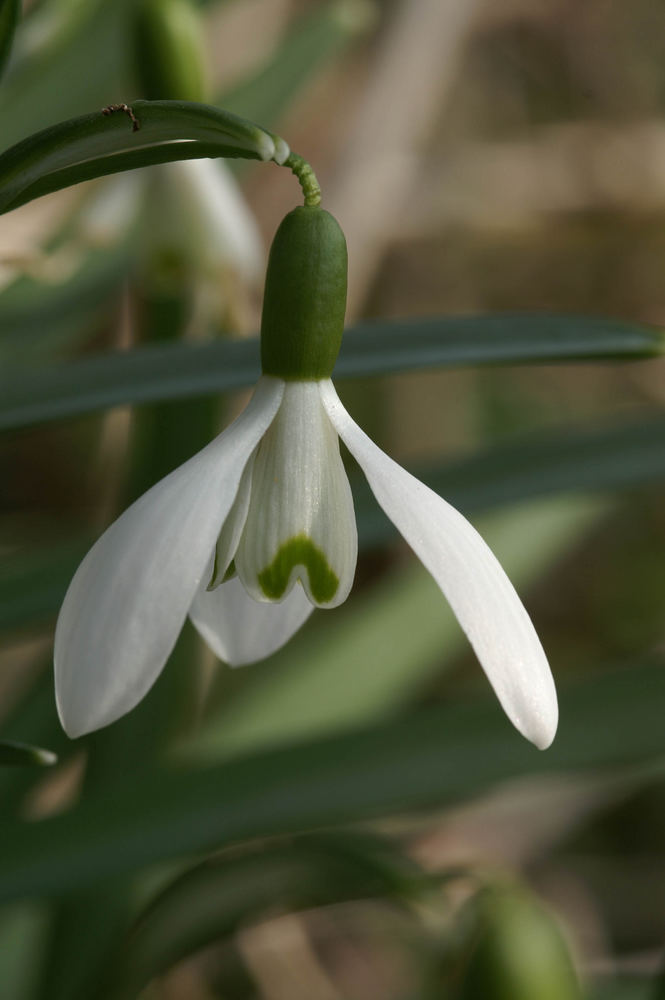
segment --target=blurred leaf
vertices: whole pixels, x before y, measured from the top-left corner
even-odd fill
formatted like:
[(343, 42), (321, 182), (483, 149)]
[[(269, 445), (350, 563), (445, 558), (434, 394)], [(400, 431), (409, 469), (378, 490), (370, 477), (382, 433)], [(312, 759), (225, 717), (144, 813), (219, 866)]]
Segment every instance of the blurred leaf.
[[(348, 330), (336, 369), (337, 378), (405, 372), (438, 366), (531, 363), (609, 359), (638, 359), (661, 354), (662, 336), (661, 330), (594, 318), (521, 314), (450, 317), (378, 322), (356, 326)], [(176, 343), (86, 358), (47, 368), (27, 370), (19, 377), (0, 379), (0, 429), (30, 425), (128, 403), (140, 403), (218, 393), (254, 384), (260, 372), (258, 339), (239, 341), (215, 341), (205, 344)]]
[(0, 910), (0, 978), (3, 1000), (33, 1000), (36, 970), (35, 955), (39, 953), (42, 941), (45, 912), (42, 907), (23, 903)]
[(353, 328), (360, 337), (349, 351), (347, 342), (343, 347), (336, 370), (336, 376), (360, 376), (398, 372), (444, 365), (515, 364), (610, 359), (637, 359), (662, 355), (665, 345), (665, 336), (661, 328), (601, 317), (540, 313), (493, 313), (479, 316), (470, 315), (418, 318), (362, 323)]
[(84, 113), (92, 107), (102, 107), (127, 90), (130, 73), (130, 48), (127, 44), (127, 23), (134, 0), (51, 0), (34, 11), (35, 4), (30, 6), (17, 34), (8, 75), (0, 91), (0, 114), (4, 144), (11, 144), (61, 118)]
[(218, 942), (267, 915), (329, 905), (349, 900), (383, 897), (402, 900), (426, 882), (425, 875), (389, 841), (368, 835), (338, 833), (334, 835), (315, 835), (255, 848), (243, 853), (231, 852), (209, 860), (184, 873), (152, 902), (118, 950), (111, 968), (105, 971), (103, 981), (115, 983), (109, 994), (121, 1000), (135, 995), (152, 978), (207, 944)]
[[(124, 935), (130, 918), (129, 907), (129, 888), (124, 881), (115, 880), (75, 894), (59, 902), (53, 910), (39, 954), (32, 960), (41, 967), (41, 977), (33, 996), (47, 1000), (87, 1000), (101, 995), (100, 968), (105, 966), (114, 943)], [(85, 947), (81, 948), (81, 941), (85, 941)]]
[(459, 1000), (582, 1000), (582, 993), (578, 975), (573, 962), (570, 943), (554, 913), (523, 885), (497, 880), (484, 886), (467, 901), (456, 915), (453, 946), (445, 949), (435, 987), (429, 995), (432, 1000), (444, 996)]
[(299, 96), (310, 78), (320, 73), (327, 63), (365, 30), (374, 19), (373, 4), (362, 0), (352, 5), (346, 0), (333, 0), (298, 19), (289, 29), (269, 60), (258, 72), (220, 95), (217, 102), (237, 114), (274, 125), (293, 100)]
[[(466, 640), (447, 602), (428, 572), (419, 563), (351, 600), (332, 615), (319, 615), (316, 630), (299, 635), (264, 665), (254, 668), (252, 680), (224, 702), (187, 741), (185, 752), (199, 759), (299, 738), (368, 722), (406, 704), (465, 647)], [(523, 591), (578, 541), (607, 505), (578, 499), (519, 507), (478, 527), (519, 591)]]
[(21, 13), (21, 0), (0, 0), (0, 75), (2, 74), (11, 53), (15, 30)]
[(39, 549), (28, 554), (21, 552), (4, 556), (0, 563), (0, 629), (16, 628), (42, 621), (52, 615), (63, 598), (67, 585), (90, 544), (90, 539), (81, 537)]
[(610, 981), (598, 985), (590, 991), (589, 1000), (660, 1000), (660, 996), (653, 993), (653, 982), (645, 977), (639, 976), (631, 976)]
[(665, 670), (660, 662), (586, 678), (561, 694), (561, 729), (553, 747), (540, 753), (515, 734), (491, 698), (458, 701), (409, 716), (393, 723), (237, 758), (220, 766), (126, 774), (123, 780), (96, 793), (66, 814), (27, 824), (9, 819), (0, 823), (0, 899), (67, 892), (127, 871), (187, 854), (250, 840), (433, 806), (446, 806), (463, 801), (507, 779), (556, 773), (577, 773), (597, 768), (637, 765), (662, 759), (662, 705), (665, 698)]
[(28, 765), (51, 766), (57, 762), (57, 756), (52, 751), (22, 743), (0, 740), (0, 766), (24, 766)]
[[(50, 649), (42, 670), (16, 705), (2, 719), (1, 727), (3, 736), (13, 739), (45, 744), (57, 753), (60, 763), (64, 763), (80, 749), (65, 736), (57, 716), (53, 686), (52, 666)], [(44, 775), (39, 768), (1, 768), (0, 773), (0, 811), (4, 817), (20, 812), (26, 795), (35, 785), (43, 780)]]
[(7, 212), (33, 199), (76, 183), (122, 170), (185, 158), (219, 156), (283, 161), (288, 155), (288, 148), (282, 140), (254, 124), (212, 106), (180, 101), (136, 101), (130, 110), (100, 111), (56, 124), (23, 140), (0, 155), (0, 212)]
[(47, 284), (25, 277), (17, 281), (0, 296), (0, 366), (17, 365), (44, 359), (65, 348), (74, 347), (94, 325), (94, 318), (108, 312), (111, 298), (128, 272), (131, 260), (129, 246), (123, 244), (112, 248), (87, 248), (84, 262), (68, 280), (55, 284)]
[[(645, 996), (645, 1000), (665, 1000), (665, 970), (661, 969), (660, 973), (655, 980), (651, 982), (648, 994)], [(629, 1000), (633, 1000), (632, 996)]]

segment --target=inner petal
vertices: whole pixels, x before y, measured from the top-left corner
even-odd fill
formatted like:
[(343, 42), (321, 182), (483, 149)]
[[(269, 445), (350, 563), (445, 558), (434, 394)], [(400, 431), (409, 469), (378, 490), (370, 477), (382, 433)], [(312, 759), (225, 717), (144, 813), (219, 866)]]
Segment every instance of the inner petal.
[(291, 382), (286, 385), (280, 410), (257, 450), (253, 468), (250, 502), (245, 526), (235, 558), (237, 572), (248, 593), (258, 601), (282, 601), (299, 580), (311, 602), (319, 607), (334, 607), (345, 599), (352, 585), (357, 555), (357, 535), (350, 486), (340, 457), (338, 437), (321, 403), (319, 382)]
[(222, 527), (216, 543), (212, 570), (207, 588), (210, 592), (235, 575), (233, 560), (242, 532), (246, 519), (249, 506), (252, 472), (254, 456), (252, 456), (245, 467), (236, 498), (232, 507)]

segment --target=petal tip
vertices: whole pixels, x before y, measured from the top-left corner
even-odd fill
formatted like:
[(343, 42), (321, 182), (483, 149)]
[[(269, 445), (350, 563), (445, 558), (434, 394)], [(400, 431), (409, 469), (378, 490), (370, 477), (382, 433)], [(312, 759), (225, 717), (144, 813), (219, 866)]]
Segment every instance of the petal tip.
[(553, 700), (544, 706), (538, 707), (533, 713), (524, 726), (519, 726), (520, 732), (540, 750), (545, 750), (550, 747), (556, 735), (558, 723), (558, 708), (555, 694)]
[(67, 714), (63, 709), (58, 699), (56, 698), (58, 717), (63, 730), (69, 739), (74, 740), (86, 734), (90, 730), (69, 718)]
[(58, 717), (63, 730), (70, 740), (76, 739), (98, 728), (94, 723), (90, 726), (89, 721), (85, 722), (75, 716), (78, 714), (72, 710), (66, 699), (61, 694), (58, 689), (57, 679), (55, 698)]

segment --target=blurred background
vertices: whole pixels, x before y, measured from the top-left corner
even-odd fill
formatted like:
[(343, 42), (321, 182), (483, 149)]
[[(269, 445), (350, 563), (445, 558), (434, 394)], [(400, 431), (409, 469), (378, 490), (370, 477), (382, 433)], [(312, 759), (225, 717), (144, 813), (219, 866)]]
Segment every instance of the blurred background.
[[(296, 1000), (590, 996), (600, 1000), (658, 1000), (665, 928), (665, 790), (659, 753), (635, 766), (631, 747), (640, 734), (664, 665), (665, 543), (662, 363), (646, 361), (459, 368), (339, 382), (340, 396), (381, 448), (438, 489), (478, 525), (524, 597), (562, 691), (586, 684), (586, 709), (557, 738), (563, 763), (550, 775), (499, 776), (478, 792), (404, 813), (397, 789), (393, 810), (339, 832), (236, 848), (238, 911), (198, 943), (163, 960), (146, 998)], [(324, 198), (348, 236), (350, 267), (349, 321), (506, 311), (558, 312), (665, 324), (665, 8), (661, 0), (330, 0), (209, 0), (182, 11), (168, 73), (151, 54), (149, 1), (37, 0), (27, 3), (0, 93), (3, 146), (59, 120), (139, 97), (204, 99), (276, 130), (315, 167)], [(112, 810), (114, 791), (138, 771), (176, 760), (180, 767), (216, 764), (275, 747), (380, 725), (416, 712), (481, 704), (489, 721), (484, 746), (520, 740), (490, 701), (483, 675), (434, 583), (381, 517), (350, 464), (362, 544), (354, 592), (342, 609), (316, 614), (293, 642), (267, 662), (231, 673), (186, 629), (166, 670), (144, 704), (112, 728), (71, 744), (60, 731), (53, 702), (51, 654), (54, 621), (67, 583), (90, 542), (129, 502), (209, 440), (245, 401), (241, 394), (122, 409), (3, 434), (0, 447), (0, 735), (53, 748), (61, 757), (54, 771), (0, 771), (1, 813), (34, 824), (88, 797)], [(212, 162), (201, 172), (192, 161), (103, 178), (35, 201), (5, 216), (0, 231), (0, 365), (5, 376), (79, 356), (183, 338), (247, 337), (257, 332), (267, 248), (280, 219), (301, 199), (295, 179), (274, 165)], [(184, 868), (146, 865), (138, 876), (0, 909), (0, 979), (15, 1000), (102, 997), (101, 985), (123, 936), (146, 904)], [(557, 970), (571, 953), (583, 986), (541, 968), (542, 987), (501, 987), (501, 963), (472, 950), (479, 935), (508, 934), (512, 922), (475, 893), (489, 884), (522, 901), (553, 936)], [(635, 696), (608, 739), (608, 767), (566, 768), (566, 742), (603, 729), (604, 704), (632, 672)], [(440, 765), (463, 772), (467, 761), (441, 733)], [(495, 970), (486, 986), (469, 987), (475, 960)], [(521, 927), (506, 949), (528, 952), (528, 933)], [(188, 15), (200, 18), (199, 42), (189, 41)], [(253, 898), (252, 878), (267, 890)]]

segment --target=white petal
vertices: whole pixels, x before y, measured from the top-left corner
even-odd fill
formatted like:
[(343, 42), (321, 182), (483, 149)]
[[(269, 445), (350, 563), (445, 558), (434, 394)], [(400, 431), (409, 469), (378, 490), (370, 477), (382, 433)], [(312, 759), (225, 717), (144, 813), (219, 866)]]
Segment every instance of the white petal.
[(341, 404), (331, 382), (322, 386), (322, 400), (338, 433), (362, 468), (376, 499), (440, 586), (471, 643), (506, 713), (519, 731), (541, 749), (548, 747), (555, 735), (558, 717), (556, 694), (548, 663), (529, 617), (514, 589), (497, 560), (480, 536), (463, 516), (427, 487), (404, 470), (381, 451), (354, 422)]
[(319, 382), (287, 382), (279, 412), (260, 444), (253, 465), (250, 505), (244, 530), (235, 558), (236, 569), (249, 594), (257, 600), (281, 600), (299, 578), (311, 602), (322, 607), (333, 607), (345, 600), (352, 585), (357, 557), (357, 535), (351, 491), (340, 455), (338, 437), (321, 403)]
[(246, 464), (233, 505), (223, 525), (216, 543), (214, 557), (211, 563), (210, 572), (204, 575), (204, 580), (208, 580), (206, 589), (213, 590), (222, 584), (226, 573), (235, 555), (245, 524), (249, 507), (253, 463), (254, 455), (252, 455)]
[(246, 462), (277, 411), (284, 387), (280, 379), (262, 378), (246, 410), (223, 434), (141, 497), (102, 536), (84, 559), (69, 587), (58, 620), (55, 639), (56, 696), (61, 722), (69, 735), (76, 736), (108, 724), (135, 706), (155, 681), (173, 647), (210, 557), (216, 538), (234, 500)]
[(190, 618), (202, 636), (218, 657), (232, 666), (240, 666), (266, 658), (283, 646), (302, 625), (313, 611), (313, 607), (300, 585), (295, 586), (281, 603), (257, 602), (248, 595), (239, 578), (235, 577), (211, 592), (200, 586), (190, 610)]
[(160, 203), (162, 233), (178, 245), (187, 244), (193, 257), (215, 274), (228, 265), (251, 281), (259, 277), (265, 265), (265, 252), (259, 229), (237, 182), (223, 160), (191, 159), (160, 165), (160, 171), (168, 182)]
[(141, 200), (144, 196), (147, 173), (139, 168), (103, 178), (85, 203), (77, 223), (78, 232), (87, 243), (98, 247), (111, 246), (120, 240), (135, 223), (141, 208)]

